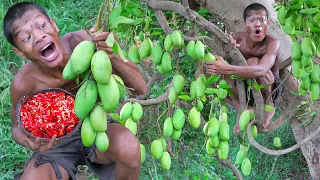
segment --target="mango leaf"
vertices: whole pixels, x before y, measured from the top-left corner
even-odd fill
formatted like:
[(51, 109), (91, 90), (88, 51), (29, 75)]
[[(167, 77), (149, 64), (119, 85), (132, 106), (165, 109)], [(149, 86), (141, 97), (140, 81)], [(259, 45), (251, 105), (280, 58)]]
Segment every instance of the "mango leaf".
[(206, 88), (206, 89), (205, 93), (208, 94), (217, 94), (218, 93), (218, 89), (216, 88)]
[(220, 75), (216, 76), (214, 75), (212, 75), (207, 79), (205, 84), (208, 85), (209, 85), (218, 81), (220, 77)]
[(114, 29), (117, 28), (118, 25), (123, 23), (124, 24), (133, 24), (135, 21), (132, 19), (122, 16), (119, 16), (112, 20), (113, 22), (110, 27), (112, 28), (110, 29)]
[(299, 94), (290, 90), (290, 93), (295, 96), (299, 96)]
[(192, 98), (190, 96), (186, 95), (180, 95), (177, 97), (183, 100), (186, 101), (192, 100)]
[(144, 13), (141, 12), (140, 9), (136, 8), (131, 8), (127, 6), (125, 10), (127, 11), (125, 12), (129, 12), (127, 13), (134, 15), (138, 17), (140, 17), (144, 16)]
[(111, 12), (109, 16), (109, 27), (112, 27), (115, 22), (116, 24), (116, 18), (120, 16), (121, 12), (122, 11), (121, 6), (118, 6), (114, 8)]
[(115, 42), (112, 48), (113, 52), (117, 55), (118, 55), (122, 58), (124, 62), (128, 62), (128, 60), (124, 55), (118, 43), (116, 42)]
[(207, 100), (206, 96), (203, 96), (199, 99), (201, 99), (201, 101), (205, 103)]
[(253, 83), (253, 87), (255, 90), (259, 90), (263, 88), (265, 88), (271, 85), (260, 85), (256, 83)]
[(114, 43), (115, 43), (115, 39), (112, 31), (108, 36), (105, 42), (106, 42), (106, 43), (109, 47), (113, 47)]
[(231, 89), (233, 87), (227, 84), (219, 84), (218, 87), (220, 88), (227, 89)]

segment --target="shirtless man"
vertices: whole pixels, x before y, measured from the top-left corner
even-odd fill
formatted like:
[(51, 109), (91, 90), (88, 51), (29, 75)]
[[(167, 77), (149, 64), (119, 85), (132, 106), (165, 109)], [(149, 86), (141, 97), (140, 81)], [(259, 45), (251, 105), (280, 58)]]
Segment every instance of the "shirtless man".
[[(279, 41), (270, 36), (266, 35), (267, 28), (269, 27), (270, 22), (268, 19), (268, 10), (262, 5), (257, 3), (253, 3), (246, 8), (243, 15), (244, 21), (244, 28), (246, 32), (238, 32), (228, 36), (234, 48), (238, 48), (239, 50), (247, 61), (248, 66), (238, 66), (230, 65), (220, 57), (216, 57), (219, 59), (215, 62), (205, 61), (204, 67), (206, 68), (206, 72), (210, 74), (217, 74), (236, 75), (245, 78), (256, 78), (258, 83), (258, 84), (267, 85), (269, 87), (261, 89), (265, 104), (274, 105), (271, 97), (266, 103), (267, 98), (270, 96), (272, 89), (272, 85), (275, 81), (275, 79), (279, 80), (279, 62), (277, 57), (280, 45)], [(232, 85), (232, 91), (235, 95), (235, 98), (228, 97), (227, 102), (231, 104), (238, 112), (238, 116), (236, 124), (234, 128), (234, 133), (239, 133), (240, 131), (239, 127), (240, 107), (237, 89), (235, 81), (226, 76), (224, 76), (231, 87)], [(266, 112), (263, 128), (267, 127), (275, 112)], [(253, 110), (251, 106), (247, 108), (252, 112)]]
[(54, 20), (48, 17), (47, 13), (41, 6), (34, 3), (19, 3), (9, 8), (4, 20), (4, 33), (7, 39), (13, 46), (14, 51), (24, 59), (30, 59), (16, 75), (11, 85), (12, 113), (11, 111), (12, 127), (12, 137), (17, 143), (30, 149), (35, 152), (31, 159), (27, 163), (21, 179), (74, 179), (79, 164), (86, 164), (98, 175), (100, 179), (108, 179), (109, 175), (106, 173), (109, 167), (115, 168), (115, 175), (116, 179), (138, 179), (140, 171), (140, 148), (139, 143), (135, 136), (126, 128), (118, 123), (109, 123), (107, 133), (110, 143), (109, 148), (105, 153), (101, 153), (93, 146), (89, 148), (83, 147), (79, 131), (69, 139), (56, 143), (54, 137), (45, 145), (40, 146), (39, 139), (33, 141), (26, 136), (18, 126), (16, 116), (16, 107), (19, 100), (24, 94), (30, 91), (32, 92), (47, 88), (62, 88), (75, 94), (77, 85), (75, 80), (66, 81), (62, 76), (62, 72), (70, 57), (75, 46), (85, 40), (92, 40), (96, 45), (97, 49), (104, 50), (109, 54), (113, 68), (114, 73), (120, 75), (127, 86), (134, 89), (132, 93), (139, 94), (143, 94), (146, 90), (146, 84), (137, 66), (133, 62), (124, 63), (122, 59), (112, 53), (111, 48), (106, 45), (105, 41), (109, 33), (107, 32), (102, 32), (91, 37), (83, 30), (68, 33), (61, 37), (58, 35), (59, 29)]

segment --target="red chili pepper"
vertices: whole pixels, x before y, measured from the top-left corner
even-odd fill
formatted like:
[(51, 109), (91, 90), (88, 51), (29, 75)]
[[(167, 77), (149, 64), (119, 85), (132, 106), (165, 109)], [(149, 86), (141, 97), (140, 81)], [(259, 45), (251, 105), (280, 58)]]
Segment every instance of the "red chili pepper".
[(63, 136), (71, 132), (79, 120), (74, 111), (74, 99), (72, 96), (68, 95), (63, 92), (56, 92), (51, 92), (40, 93), (36, 94), (28, 100), (26, 104), (24, 104), (20, 111), (20, 117), (22, 124), (28, 132), (35, 136), (39, 137), (50, 138), (55, 134), (59, 137)]

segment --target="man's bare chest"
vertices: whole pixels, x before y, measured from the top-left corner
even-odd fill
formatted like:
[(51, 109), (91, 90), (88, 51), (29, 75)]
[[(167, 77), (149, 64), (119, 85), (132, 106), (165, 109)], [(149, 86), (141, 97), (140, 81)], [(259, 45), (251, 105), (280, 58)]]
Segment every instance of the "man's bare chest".
[(250, 49), (245, 47), (243, 48), (240, 47), (239, 50), (244, 57), (246, 59), (253, 58), (251, 57), (256, 57), (260, 59), (266, 54), (266, 48), (263, 47)]

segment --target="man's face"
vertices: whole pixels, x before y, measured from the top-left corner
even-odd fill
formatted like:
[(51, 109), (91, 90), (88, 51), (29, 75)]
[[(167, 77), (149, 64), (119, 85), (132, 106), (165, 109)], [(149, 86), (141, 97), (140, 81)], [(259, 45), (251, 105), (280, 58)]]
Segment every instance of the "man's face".
[(265, 38), (266, 32), (267, 27), (268, 29), (269, 23), (269, 22), (266, 15), (266, 12), (262, 10), (252, 10), (250, 11), (249, 11), (248, 15), (245, 21), (245, 28), (250, 38), (254, 41), (261, 41)]
[(29, 59), (35, 63), (42, 66), (50, 67), (54, 67), (58, 66), (61, 62), (63, 58), (62, 49), (58, 32), (59, 30), (55, 23), (53, 19), (48, 19), (47, 17), (37, 10), (29, 10), (19, 19), (15, 20), (12, 26), (12, 30), (15, 42), (18, 48), (16, 51), (18, 54)]

